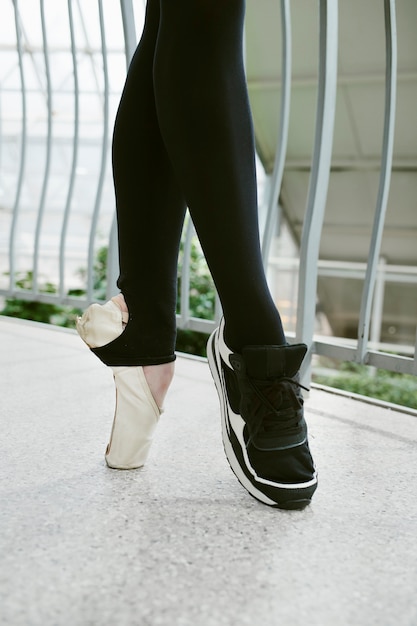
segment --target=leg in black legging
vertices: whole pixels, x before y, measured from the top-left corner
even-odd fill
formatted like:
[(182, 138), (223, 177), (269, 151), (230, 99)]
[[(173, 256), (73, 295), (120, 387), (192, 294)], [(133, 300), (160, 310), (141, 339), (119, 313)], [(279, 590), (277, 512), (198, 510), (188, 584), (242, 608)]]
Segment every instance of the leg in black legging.
[(132, 60), (116, 118), (113, 141), (113, 168), (116, 198), (119, 246), (120, 270), (118, 285), (124, 296), (129, 310), (130, 318), (128, 326), (122, 336), (104, 348), (96, 349), (97, 354), (109, 365), (140, 365), (164, 363), (174, 359), (176, 332), (175, 314), (178, 252), (185, 211), (185, 202), (182, 192), (179, 188), (160, 133), (155, 106), (153, 83), (153, 64), (159, 25), (159, 0), (148, 0), (145, 27), (140, 43)]
[(259, 243), (253, 133), (242, 59), (242, 37), (245, 0), (149, 0), (144, 34), (131, 65), (115, 125), (113, 158), (118, 217), (121, 273), (118, 284), (126, 299), (131, 317), (125, 333), (108, 347), (97, 351), (108, 364), (153, 364), (167, 362), (173, 358), (175, 334), (175, 293), (178, 247), (184, 213), (184, 195), (220, 296), (226, 320), (226, 337), (230, 347), (237, 351), (247, 344), (283, 344), (285, 340), (279, 315), (269, 293), (264, 274)]
[(266, 284), (259, 243), (253, 133), (242, 56), (242, 38), (245, 0), (161, 0), (161, 20), (154, 69), (154, 84), (159, 125), (170, 157), (185, 195), (194, 223), (222, 303), (226, 322), (226, 338), (230, 346), (237, 351), (247, 344), (284, 344), (285, 340), (280, 319)]

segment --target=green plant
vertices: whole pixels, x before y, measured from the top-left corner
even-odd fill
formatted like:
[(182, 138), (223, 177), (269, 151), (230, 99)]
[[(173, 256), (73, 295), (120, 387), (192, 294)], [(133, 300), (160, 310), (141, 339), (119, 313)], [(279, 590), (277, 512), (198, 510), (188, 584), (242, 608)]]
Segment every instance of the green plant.
[[(417, 409), (417, 377), (380, 370), (372, 370), (368, 367), (351, 362), (344, 362), (337, 364), (329, 362), (328, 374), (318, 374), (313, 371), (313, 381), (320, 384), (379, 399), (384, 401)], [(215, 303), (215, 289), (206, 262), (195, 237), (191, 247), (191, 277), (189, 307), (192, 316), (204, 319), (213, 319)], [(8, 298), (0, 314), (67, 327), (74, 327), (76, 316), (82, 314), (80, 309), (18, 298)], [(176, 347), (178, 351), (196, 355), (205, 356), (208, 335), (188, 330), (179, 329), (177, 336), (177, 343)], [(94, 291), (97, 299), (104, 299), (106, 295), (106, 282), (107, 248), (103, 247), (98, 250), (94, 268)], [(31, 291), (33, 283), (33, 272), (28, 271), (18, 274), (16, 282), (17, 287), (25, 291)], [(180, 312), (181, 276), (183, 244), (181, 249), (178, 278), (178, 296), (177, 312)], [(57, 293), (57, 287), (47, 280), (40, 288), (41, 293)], [(85, 295), (85, 290), (70, 290), (67, 295), (80, 296)], [(80, 277), (85, 278), (86, 270), (79, 270)]]
[[(190, 263), (190, 276), (189, 309), (192, 317), (197, 317), (201, 319), (213, 319), (215, 310), (215, 288), (205, 259), (198, 242), (197, 237), (193, 237), (191, 244)], [(176, 347), (177, 351), (188, 353), (200, 356), (206, 356), (206, 346), (208, 335), (203, 333), (187, 330), (179, 329), (177, 333), (177, 340)], [(177, 286), (178, 290), (177, 309), (177, 313), (180, 313), (181, 291), (182, 286), (181, 281), (181, 273), (183, 265), (184, 247), (184, 240), (182, 240), (180, 250), (178, 270), (178, 281)]]
[(401, 374), (384, 370), (372, 370), (368, 367), (354, 363), (347, 362), (340, 364), (339, 371), (336, 373), (329, 372), (329, 375), (318, 375), (313, 373), (313, 381), (319, 384), (329, 386), (354, 393), (378, 399), (390, 403), (406, 406), (409, 408), (417, 409), (417, 378), (411, 375)]
[[(192, 240), (190, 272), (191, 277), (189, 305), (191, 316), (206, 319), (212, 319), (214, 315), (215, 297), (215, 291), (211, 276), (196, 237)], [(67, 327), (74, 327), (76, 317), (82, 313), (81, 309), (19, 298), (6, 299), (5, 306), (0, 314)], [(193, 331), (179, 329), (177, 336), (176, 349), (181, 352), (204, 356), (208, 335)], [(107, 280), (106, 276), (108, 247), (102, 247), (98, 249), (93, 269), (93, 289), (95, 298), (103, 301), (106, 297)], [(29, 292), (33, 285), (33, 272), (27, 271), (18, 275), (16, 282), (18, 288)], [(178, 299), (177, 312), (180, 312), (181, 274), (184, 243), (182, 242), (180, 252), (178, 279)], [(57, 288), (52, 282), (45, 282), (39, 290), (43, 293), (57, 293)], [(85, 290), (79, 289), (68, 290), (68, 295), (81, 297), (85, 294)], [(78, 274), (85, 283), (86, 277), (86, 269), (78, 269)]]
[[(73, 307), (66, 307), (52, 303), (48, 303), (18, 298), (6, 298), (4, 307), (0, 312), (1, 315), (57, 325), (64, 327), (74, 327), (76, 316), (81, 314), (81, 310)], [(31, 291), (33, 284), (33, 271), (21, 272), (17, 275), (16, 286), (25, 291)], [(57, 291), (56, 286), (47, 280), (40, 288), (40, 292), (53, 294)]]
[[(107, 270), (108, 246), (102, 246), (97, 250), (93, 266), (93, 289), (94, 297), (98, 300), (105, 300), (107, 295)], [(80, 278), (86, 283), (87, 270), (84, 268), (80, 268), (77, 273)], [(80, 296), (85, 295), (85, 290), (71, 290), (68, 295), (78, 295)]]
[[(51, 324), (63, 327), (74, 327), (77, 316), (83, 314), (80, 308), (19, 298), (6, 298), (4, 309), (0, 310), (0, 314), (23, 319)], [(104, 246), (98, 249), (93, 267), (93, 291), (96, 299), (105, 299), (107, 281), (106, 274), (108, 249)], [(33, 288), (33, 271), (17, 273), (16, 285), (20, 290), (29, 291)], [(57, 287), (47, 280), (38, 290), (42, 293), (57, 294)], [(84, 289), (73, 289), (68, 291), (69, 296), (81, 297), (86, 294)], [(85, 280), (86, 276), (86, 269), (78, 269), (78, 275)]]

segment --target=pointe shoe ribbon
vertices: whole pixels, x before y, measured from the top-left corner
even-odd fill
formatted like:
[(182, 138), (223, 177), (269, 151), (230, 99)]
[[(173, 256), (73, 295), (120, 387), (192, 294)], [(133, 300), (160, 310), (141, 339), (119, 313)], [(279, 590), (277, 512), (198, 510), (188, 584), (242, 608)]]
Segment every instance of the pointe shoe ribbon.
[[(115, 469), (134, 469), (143, 466), (148, 456), (154, 433), (162, 411), (157, 405), (147, 382), (142, 366), (112, 366), (113, 374), (116, 388), (116, 406), (110, 440), (105, 453), (105, 459), (108, 466)], [(91, 348), (101, 347), (115, 339), (123, 332), (124, 326), (128, 320), (128, 313), (123, 313), (116, 304), (111, 300), (104, 305), (92, 304), (76, 322), (77, 332), (86, 344)]]

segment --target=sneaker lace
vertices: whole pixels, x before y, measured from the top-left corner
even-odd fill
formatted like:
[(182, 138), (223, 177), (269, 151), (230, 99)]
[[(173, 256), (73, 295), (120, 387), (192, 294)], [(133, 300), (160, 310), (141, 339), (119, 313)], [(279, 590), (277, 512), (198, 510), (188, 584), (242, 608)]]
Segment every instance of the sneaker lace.
[(303, 414), (303, 399), (299, 389), (310, 390), (295, 379), (287, 376), (274, 381), (256, 381), (246, 377), (246, 402), (249, 407), (246, 420), (249, 431), (249, 438), (246, 445), (247, 448), (262, 429), (272, 437), (284, 431), (289, 434), (296, 429)]

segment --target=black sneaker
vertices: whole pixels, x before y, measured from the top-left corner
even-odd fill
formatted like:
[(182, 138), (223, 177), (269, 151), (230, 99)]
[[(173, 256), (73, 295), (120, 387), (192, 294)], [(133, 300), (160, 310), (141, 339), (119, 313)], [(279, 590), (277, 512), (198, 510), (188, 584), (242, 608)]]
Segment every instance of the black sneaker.
[(317, 476), (307, 440), (307, 428), (303, 415), (303, 401), (298, 376), (299, 369), (307, 350), (304, 344), (281, 346), (246, 346), (241, 354), (233, 353), (226, 345), (223, 337), (224, 321), (210, 337), (207, 346), (208, 361), (220, 399), (222, 422), (222, 435), (225, 452), (230, 465), (239, 481), (251, 495), (267, 505), (285, 509), (301, 509), (308, 505), (317, 486)]

